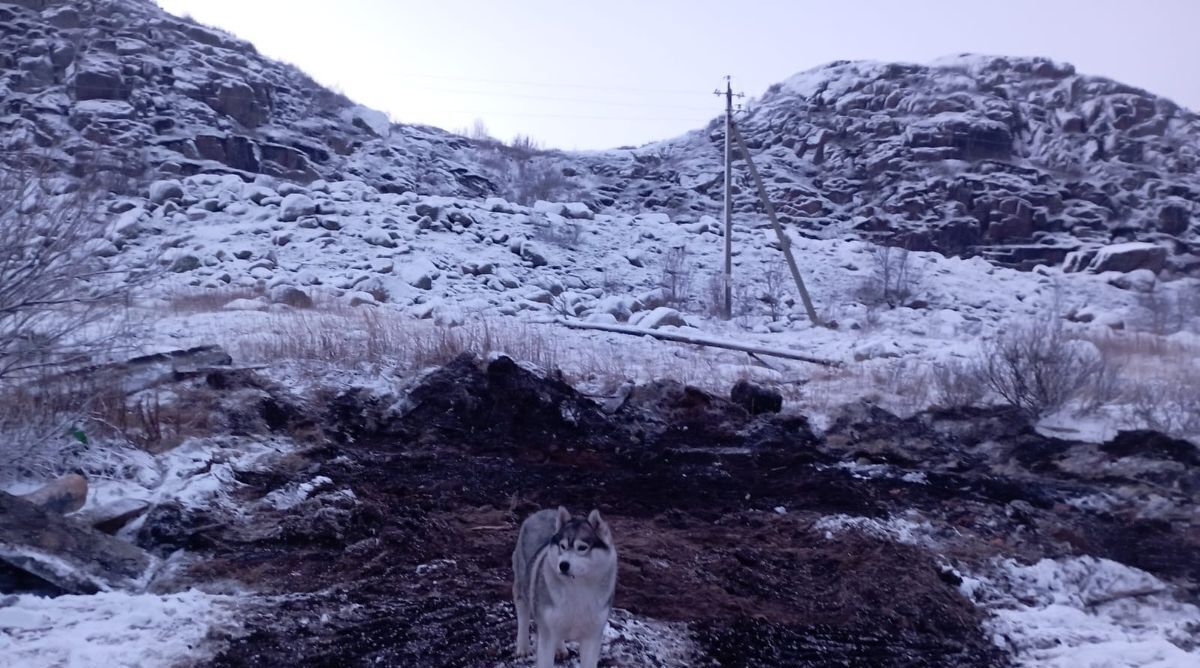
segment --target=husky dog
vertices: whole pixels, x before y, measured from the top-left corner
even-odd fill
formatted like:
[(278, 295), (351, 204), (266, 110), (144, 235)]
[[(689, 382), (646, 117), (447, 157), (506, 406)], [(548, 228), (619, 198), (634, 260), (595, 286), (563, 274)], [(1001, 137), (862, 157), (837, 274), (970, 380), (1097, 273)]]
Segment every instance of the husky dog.
[(518, 623), (516, 657), (527, 656), (530, 650), (530, 621), (537, 622), (537, 643), (536, 668), (552, 668), (557, 654), (565, 653), (565, 640), (580, 642), (580, 668), (596, 668), (599, 659), (603, 635), (613, 600), (617, 573), (617, 555), (609, 525), (602, 519), (598, 510), (592, 510), (586, 519), (574, 518), (561, 506), (556, 510), (541, 510), (525, 520), (521, 527), (512, 559), (514, 573), (513, 594)]

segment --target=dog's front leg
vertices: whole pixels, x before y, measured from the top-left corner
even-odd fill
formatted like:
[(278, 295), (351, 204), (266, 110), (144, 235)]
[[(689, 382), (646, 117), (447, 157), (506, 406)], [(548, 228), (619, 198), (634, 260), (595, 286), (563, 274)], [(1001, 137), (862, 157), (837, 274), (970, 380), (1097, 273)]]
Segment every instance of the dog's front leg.
[(555, 657), (556, 651), (561, 643), (561, 640), (547, 628), (542, 628), (549, 625), (539, 624), (537, 636), (538, 644), (536, 660), (536, 668), (552, 668), (555, 664)]
[(603, 635), (603, 632), (588, 636), (580, 640), (580, 668), (596, 668), (600, 657)]

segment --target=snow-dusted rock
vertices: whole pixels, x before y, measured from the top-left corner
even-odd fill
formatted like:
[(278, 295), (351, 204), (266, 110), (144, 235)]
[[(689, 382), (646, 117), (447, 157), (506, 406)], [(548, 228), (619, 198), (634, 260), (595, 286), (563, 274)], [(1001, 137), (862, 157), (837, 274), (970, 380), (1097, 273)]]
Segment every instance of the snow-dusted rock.
[(390, 136), (391, 130), (391, 121), (385, 113), (361, 105), (357, 105), (344, 111), (342, 115), (345, 120), (379, 138), (386, 138)]
[(496, 213), (515, 214), (519, 209), (518, 205), (513, 204), (505, 199), (496, 197), (488, 197), (484, 203), (484, 208), (489, 211)]
[(1152, 291), (1157, 283), (1156, 273), (1148, 269), (1138, 269), (1127, 273), (1118, 274), (1109, 279), (1109, 284), (1127, 290), (1144, 293)]
[(266, 301), (259, 298), (252, 299), (244, 298), (239, 298), (226, 303), (222, 308), (226, 310), (235, 311), (259, 311), (266, 310), (269, 305)]
[(629, 320), (635, 311), (640, 310), (641, 304), (636, 298), (626, 295), (613, 295), (598, 300), (594, 306), (595, 313), (602, 313), (610, 316), (616, 321), (624, 322)]
[(562, 208), (560, 214), (566, 218), (573, 219), (583, 219), (590, 220), (594, 219), (594, 212), (585, 204), (581, 202), (571, 202), (562, 204)]
[(588, 315), (585, 319), (586, 322), (600, 324), (618, 324), (619, 320), (609, 313), (597, 312)]
[(278, 304), (284, 304), (297, 308), (311, 308), (315, 305), (310, 295), (303, 290), (291, 285), (277, 285), (270, 290), (269, 294), (270, 302)]
[(244, 186), (241, 193), (241, 197), (258, 205), (264, 205), (266, 200), (278, 197), (278, 194), (272, 189), (263, 185), (253, 183), (249, 183)]
[(428, 258), (418, 257), (405, 262), (396, 272), (406, 283), (422, 290), (432, 290), (434, 279), (440, 276), (440, 270)]
[(374, 227), (365, 231), (362, 235), (362, 239), (369, 244), (385, 248), (396, 248), (398, 244), (385, 229)]
[(149, 198), (152, 203), (159, 204), (172, 200), (177, 200), (182, 198), (184, 194), (183, 186), (179, 180), (160, 180), (152, 183), (149, 188)]
[(278, 219), (282, 222), (293, 222), (303, 216), (313, 215), (317, 210), (317, 204), (312, 198), (305, 194), (297, 193), (293, 193), (284, 197), (280, 207)]
[(138, 207), (129, 210), (121, 214), (112, 224), (110, 228), (111, 232), (116, 235), (127, 238), (136, 236), (140, 230), (140, 222), (145, 214), (145, 209)]
[(84, 247), (84, 252), (92, 256), (105, 258), (117, 256), (121, 252), (114, 243), (106, 239), (99, 238), (89, 240)]
[(363, 291), (353, 291), (348, 293), (343, 297), (351, 307), (366, 305), (369, 306), (377, 306), (379, 303), (375, 296), (369, 292)]
[(517, 254), (534, 268), (544, 266), (549, 263), (546, 252), (541, 245), (527, 239), (516, 239), (511, 243), (509, 247), (511, 251)]
[(648, 313), (637, 322), (638, 326), (645, 329), (657, 329), (668, 326), (681, 327), (688, 326), (680, 312), (675, 309), (663, 306), (654, 309)]

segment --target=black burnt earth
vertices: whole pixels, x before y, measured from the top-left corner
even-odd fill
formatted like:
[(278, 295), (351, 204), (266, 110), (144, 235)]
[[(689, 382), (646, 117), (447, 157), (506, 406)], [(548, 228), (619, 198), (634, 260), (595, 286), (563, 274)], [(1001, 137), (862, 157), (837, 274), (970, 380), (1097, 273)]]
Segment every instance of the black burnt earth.
[[(511, 666), (515, 622), (511, 608), (510, 554), (519, 522), (533, 510), (564, 504), (578, 515), (599, 507), (612, 525), (622, 560), (615, 606), (640, 618), (680, 624), (694, 654), (658, 666), (1005, 666), (1009, 661), (984, 626), (988, 615), (960, 592), (961, 579), (947, 564), (975, 568), (1000, 555), (1029, 561), (1090, 553), (1141, 567), (1196, 594), (1200, 534), (1178, 515), (1129, 521), (1119, 506), (1087, 513), (1064, 503), (1112, 485), (1141, 486), (1145, 473), (1099, 446), (1049, 439), (995, 411), (939, 411), (901, 419), (864, 404), (849, 405), (821, 437), (798, 415), (752, 413), (728, 400), (670, 381), (638, 387), (617, 406), (603, 407), (559, 380), (540, 376), (503, 357), (486, 363), (464, 356), (427, 375), (398, 397), (358, 389), (326, 398), (324, 433), (309, 449), (283, 458), (273, 470), (239, 474), (244, 510), (236, 517), (165, 511), (147, 522), (140, 541), (150, 549), (183, 546), (199, 556), (185, 577), (198, 583), (240, 581), (261, 594), (242, 614), (242, 629), (226, 641), (211, 666)], [(862, 531), (828, 529), (829, 516), (885, 519), (914, 512), (950, 528), (937, 550)], [(320, 475), (333, 481), (291, 508), (277, 509), (260, 501), (267, 493)], [(613, 639), (605, 666), (655, 665), (652, 658), (626, 659), (637, 641)], [(1173, 460), (1170, 468), (1152, 471), (1154, 490), (1168, 474), (1179, 490), (1197, 471)], [(893, 472), (897, 475), (865, 475), (858, 468)]]

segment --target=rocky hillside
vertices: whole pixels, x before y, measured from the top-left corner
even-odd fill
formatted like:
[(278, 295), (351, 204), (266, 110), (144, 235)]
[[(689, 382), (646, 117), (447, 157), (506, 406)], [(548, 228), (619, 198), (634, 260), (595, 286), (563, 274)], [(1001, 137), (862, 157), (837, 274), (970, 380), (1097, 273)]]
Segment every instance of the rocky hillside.
[[(1200, 175), (1200, 117), (1170, 101), (1117, 82), (1077, 74), (1072, 66), (1046, 60), (964, 56), (926, 66), (861, 62), (836, 63), (801, 74), (773, 87), (738, 120), (776, 204), (788, 220), (812, 236), (859, 235), (946, 254), (983, 256), (996, 262), (1028, 269), (1039, 263), (1057, 265), (1072, 250), (1129, 241), (1152, 242), (1165, 246), (1172, 260), (1157, 256), (1144, 266), (1194, 274), (1200, 266)], [(706, 130), (631, 151), (614, 164), (612, 154), (583, 159), (591, 171), (604, 177), (597, 204), (696, 215), (720, 210), (723, 124), (715, 121)], [(738, 184), (737, 209), (747, 213), (758, 206), (746, 174)]]
[(464, 139), (428, 127), (392, 126), (384, 114), (356, 106), (339, 94), (323, 89), (296, 68), (261, 57), (252, 45), (223, 33), (167, 14), (149, 0), (21, 0), (0, 5), (0, 124), (6, 156), (47, 154), (60, 170), (78, 175), (96, 171), (121, 173), (137, 184), (168, 175), (235, 174), (250, 181), (257, 173), (305, 183), (317, 178), (364, 180), (384, 192), (427, 191), (470, 196), (489, 191), (453, 159)]
[[(738, 121), (785, 218), (808, 235), (826, 237), (853, 234), (947, 254), (982, 257), (1011, 266), (1058, 265), (1073, 251), (1083, 249), (1070, 268), (1104, 270), (1090, 249), (1121, 242), (1152, 242), (1127, 268), (1195, 275), (1200, 269), (1200, 122), (1195, 113), (1128, 85), (1075, 73), (1074, 67), (1045, 60), (962, 56), (926, 66), (857, 62), (836, 63), (794, 76), (752, 103)], [(539, 152), (468, 140), (433, 128), (398, 125), (319, 86), (295, 68), (263, 58), (248, 42), (165, 13), (148, 0), (20, 0), (0, 5), (0, 127), (7, 156), (48, 153), (63, 170), (122, 172), (140, 186), (156, 178), (204, 173), (234, 174), (247, 181), (259, 174), (305, 183), (315, 179), (363, 181), (381, 192), (470, 197), (499, 196), (529, 205), (536, 199), (585, 202), (596, 212), (660, 212), (686, 223), (720, 212), (723, 125), (716, 120), (706, 129), (635, 149), (587, 153)], [(758, 207), (743, 173), (737, 184), (737, 210), (748, 213)]]

